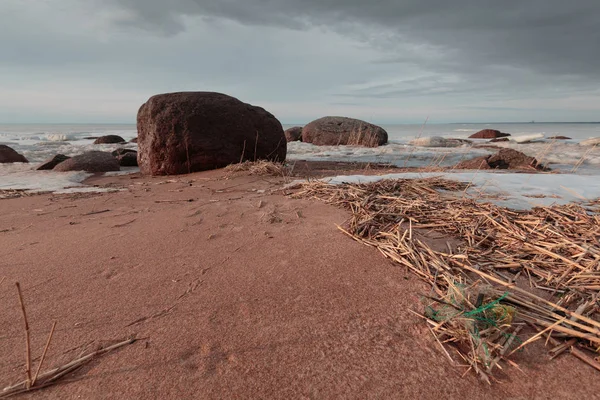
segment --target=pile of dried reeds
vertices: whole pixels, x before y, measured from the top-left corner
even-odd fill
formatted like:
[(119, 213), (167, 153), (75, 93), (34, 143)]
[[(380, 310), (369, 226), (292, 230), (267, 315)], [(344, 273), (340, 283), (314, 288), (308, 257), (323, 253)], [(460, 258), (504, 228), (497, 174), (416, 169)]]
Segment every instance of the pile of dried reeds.
[[(419, 315), (429, 323), (435, 336), (450, 359), (455, 363), (443, 345), (450, 342), (467, 365), (488, 382), (492, 371), (502, 359), (514, 364), (508, 357), (515, 350), (546, 335), (550, 341), (558, 340), (553, 356), (568, 350), (599, 370), (600, 365), (594, 358), (600, 348), (600, 242), (600, 217), (597, 203), (542, 207), (524, 211), (515, 211), (489, 203), (483, 203), (465, 196), (468, 184), (437, 178), (385, 180), (367, 184), (330, 185), (319, 181), (304, 184), (294, 196), (314, 197), (348, 209), (353, 213), (348, 228), (342, 230), (358, 241), (378, 249), (383, 255), (408, 268), (432, 286), (432, 292)], [(427, 241), (425, 231), (434, 231), (462, 241), (458, 248), (436, 249)], [(539, 333), (528, 339), (518, 339), (517, 334), (527, 325), (539, 329)]]
[(285, 164), (271, 161), (260, 160), (258, 161), (247, 161), (228, 165), (224, 170), (228, 173), (248, 172), (250, 175), (271, 176), (287, 176), (288, 170)]

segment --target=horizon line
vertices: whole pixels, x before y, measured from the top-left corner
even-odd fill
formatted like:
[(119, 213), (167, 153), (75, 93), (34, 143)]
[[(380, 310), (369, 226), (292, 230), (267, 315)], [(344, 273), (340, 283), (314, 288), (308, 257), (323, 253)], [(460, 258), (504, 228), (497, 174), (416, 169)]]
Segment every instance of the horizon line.
[[(517, 121), (508, 121), (504, 122), (498, 121), (483, 121), (479, 122), (431, 122), (427, 123), (417, 122), (396, 122), (378, 123), (381, 125), (458, 125), (495, 124), (529, 124), (533, 125), (538, 124), (600, 124), (600, 121)], [(137, 125), (137, 122), (0, 122), (0, 125)], [(282, 125), (307, 125), (310, 121), (308, 122), (281, 122)]]

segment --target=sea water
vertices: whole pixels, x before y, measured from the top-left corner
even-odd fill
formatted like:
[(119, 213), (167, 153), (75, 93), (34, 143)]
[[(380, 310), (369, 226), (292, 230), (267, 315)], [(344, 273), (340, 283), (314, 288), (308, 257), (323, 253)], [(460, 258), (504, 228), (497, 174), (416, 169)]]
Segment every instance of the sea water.
[[(409, 142), (417, 137), (438, 136), (463, 139), (482, 129), (496, 129), (516, 136), (542, 133), (546, 138), (561, 135), (573, 138), (565, 141), (543, 140), (527, 144), (519, 144), (511, 142), (500, 142), (495, 145), (516, 149), (536, 158), (562, 172), (573, 172), (588, 175), (600, 175), (600, 147), (581, 147), (578, 142), (595, 137), (600, 137), (600, 124), (588, 123), (534, 123), (516, 124), (434, 124), (412, 125), (381, 125), (388, 132), (389, 144), (376, 148), (368, 148), (352, 146), (319, 146), (298, 142), (288, 143), (288, 160), (351, 161), (392, 164), (400, 167), (451, 166), (462, 160), (488, 154), (494, 150), (465, 145), (457, 148), (427, 148), (411, 146)], [(6, 144), (25, 156), (30, 164), (0, 164), (0, 189), (56, 190), (60, 188), (77, 186), (88, 175), (80, 173), (64, 173), (35, 171), (35, 167), (45, 160), (57, 154), (72, 156), (91, 150), (111, 151), (119, 147), (138, 148), (135, 143), (94, 145), (94, 137), (106, 135), (118, 135), (128, 141), (138, 135), (134, 124), (115, 125), (111, 124), (79, 124), (49, 125), (33, 124), (29, 125), (0, 125), (0, 144)], [(486, 139), (475, 142), (485, 143)], [(294, 125), (283, 125), (287, 128)]]

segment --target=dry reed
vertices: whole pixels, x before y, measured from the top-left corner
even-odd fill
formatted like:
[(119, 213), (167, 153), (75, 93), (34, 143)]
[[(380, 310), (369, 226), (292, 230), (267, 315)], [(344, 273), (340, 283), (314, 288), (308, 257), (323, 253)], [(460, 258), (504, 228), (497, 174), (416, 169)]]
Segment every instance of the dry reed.
[(286, 165), (282, 163), (273, 162), (271, 161), (260, 160), (258, 161), (247, 161), (230, 165), (225, 167), (225, 171), (230, 174), (242, 172), (246, 172), (251, 175), (268, 176), (288, 176), (288, 169)]
[[(339, 229), (358, 241), (376, 248), (385, 256), (412, 271), (432, 287), (432, 295), (424, 297), (424, 305), (419, 314), (430, 326), (441, 346), (453, 345), (463, 362), (488, 383), (493, 376), (493, 368), (499, 367), (502, 360), (516, 366), (510, 359), (512, 352), (538, 339), (542, 335), (528, 339), (517, 337), (526, 323), (539, 327), (554, 340), (572, 341), (579, 351), (596, 354), (600, 346), (600, 309), (598, 301), (600, 286), (600, 226), (599, 203), (557, 205), (517, 211), (462, 196), (470, 184), (436, 178), (385, 180), (367, 184), (330, 185), (319, 181), (303, 184), (294, 196), (312, 197), (349, 209), (352, 215), (347, 227)], [(455, 249), (437, 250), (422, 237), (425, 231), (434, 231), (458, 239), (463, 243)]]

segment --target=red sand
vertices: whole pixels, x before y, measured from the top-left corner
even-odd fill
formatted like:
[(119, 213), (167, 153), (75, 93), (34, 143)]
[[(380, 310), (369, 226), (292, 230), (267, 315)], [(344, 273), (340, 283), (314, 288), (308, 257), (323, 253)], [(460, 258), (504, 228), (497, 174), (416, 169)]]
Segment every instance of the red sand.
[[(39, 357), (53, 320), (59, 321), (44, 370), (60, 365), (97, 346), (113, 343), (134, 335), (141, 340), (96, 360), (67, 377), (63, 383), (23, 396), (27, 398), (87, 399), (132, 398), (146, 399), (237, 398), (422, 398), (426, 399), (593, 398), (598, 395), (595, 371), (567, 354), (549, 362), (542, 345), (537, 343), (515, 358), (524, 373), (507, 365), (503, 382), (489, 386), (459, 367), (452, 367), (422, 322), (408, 310), (420, 310), (419, 295), (429, 289), (403, 269), (385, 260), (379, 253), (348, 238), (335, 228), (349, 217), (346, 212), (316, 201), (292, 199), (270, 191), (281, 187), (282, 178), (242, 176), (225, 179), (222, 170), (169, 178), (116, 177), (95, 179), (93, 183), (126, 187), (122, 192), (84, 195), (44, 195), (0, 201), (0, 275), (1, 323), (0, 346), (1, 387), (24, 379), (24, 332), (14, 281), (22, 283), (31, 328), (33, 356)], [(160, 202), (189, 199), (193, 202)]]

